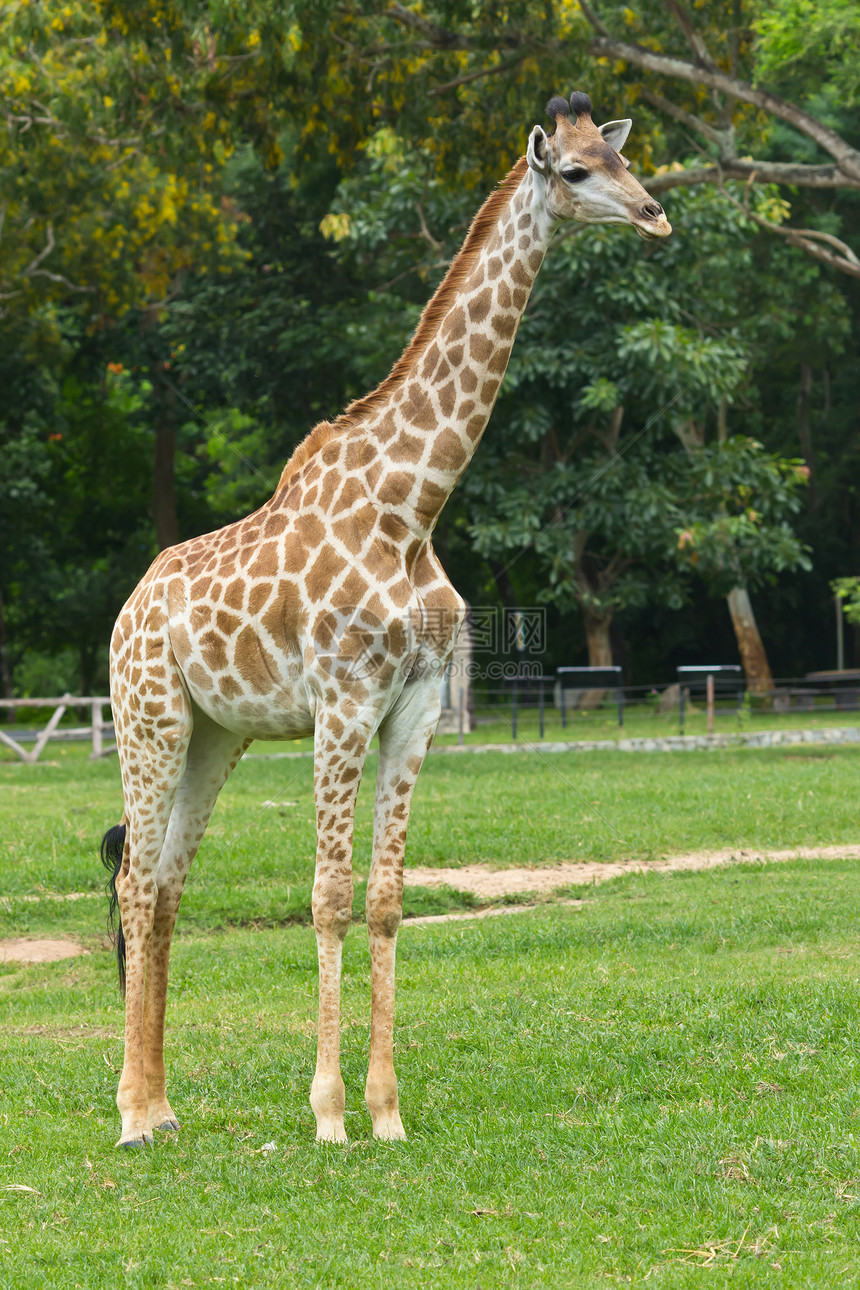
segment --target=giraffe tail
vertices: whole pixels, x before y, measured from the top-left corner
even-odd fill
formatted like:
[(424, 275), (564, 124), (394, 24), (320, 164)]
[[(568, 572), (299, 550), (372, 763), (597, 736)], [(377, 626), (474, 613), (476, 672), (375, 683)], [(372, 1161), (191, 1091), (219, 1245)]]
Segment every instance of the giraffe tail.
[(126, 832), (126, 824), (122, 823), (108, 829), (102, 839), (100, 851), (102, 862), (110, 875), (107, 885), (109, 899), (108, 928), (116, 949), (119, 982), (121, 993), (125, 995), (126, 977), (126, 945), (122, 927), (116, 888), (116, 881), (122, 865)]

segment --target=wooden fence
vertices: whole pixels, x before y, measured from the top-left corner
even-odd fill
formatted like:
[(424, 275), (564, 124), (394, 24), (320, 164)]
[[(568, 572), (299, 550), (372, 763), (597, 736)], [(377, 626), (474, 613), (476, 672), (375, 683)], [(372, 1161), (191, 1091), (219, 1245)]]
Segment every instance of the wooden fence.
[[(97, 759), (116, 752), (116, 742), (106, 743), (105, 736), (113, 736), (112, 720), (104, 721), (104, 707), (110, 707), (110, 698), (101, 696), (74, 696), (68, 693), (56, 698), (0, 699), (0, 710), (45, 708), (54, 710), (46, 725), (39, 731), (22, 731), (13, 736), (0, 723), (0, 743), (10, 748), (24, 763), (35, 763), (51, 740), (79, 740), (88, 736), (92, 743), (91, 759)], [(68, 708), (90, 708), (90, 725), (61, 727), (60, 723)], [(28, 751), (24, 744), (32, 743), (33, 747)]]

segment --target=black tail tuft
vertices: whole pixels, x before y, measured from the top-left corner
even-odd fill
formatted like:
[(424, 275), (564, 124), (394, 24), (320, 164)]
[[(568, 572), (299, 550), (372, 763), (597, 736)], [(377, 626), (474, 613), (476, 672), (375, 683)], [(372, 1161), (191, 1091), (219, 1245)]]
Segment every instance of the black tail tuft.
[(126, 948), (119, 910), (116, 882), (122, 865), (126, 832), (126, 824), (112, 826), (105, 834), (101, 844), (101, 860), (110, 875), (107, 887), (109, 897), (108, 928), (116, 948), (118, 973), (121, 992), (125, 995), (126, 979)]

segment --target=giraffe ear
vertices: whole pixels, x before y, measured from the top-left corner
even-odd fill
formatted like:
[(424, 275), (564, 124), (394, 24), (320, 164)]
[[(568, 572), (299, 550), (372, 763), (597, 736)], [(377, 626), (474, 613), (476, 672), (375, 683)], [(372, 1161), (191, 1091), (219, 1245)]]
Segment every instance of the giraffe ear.
[(527, 153), (527, 160), (530, 167), (538, 173), (545, 174), (548, 142), (547, 136), (540, 125), (535, 125), (529, 138)]
[(618, 152), (620, 153), (629, 135), (632, 125), (631, 118), (609, 122), (599, 127), (599, 132), (605, 141)]

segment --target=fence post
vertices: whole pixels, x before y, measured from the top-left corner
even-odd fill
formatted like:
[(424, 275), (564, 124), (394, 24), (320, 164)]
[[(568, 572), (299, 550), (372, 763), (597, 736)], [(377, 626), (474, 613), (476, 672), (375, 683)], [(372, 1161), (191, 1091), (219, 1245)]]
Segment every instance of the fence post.
[(684, 732), (684, 686), (682, 681), (679, 685), (679, 734), (683, 736)]
[(517, 680), (515, 676), (513, 681), (512, 698), (512, 739), (517, 740)]
[(541, 677), (539, 685), (539, 735), (540, 739), (544, 739), (544, 719), (545, 697), (544, 678)]
[(465, 686), (461, 686), (459, 690), (458, 707), (458, 744), (462, 745), (464, 742), (464, 713), (465, 691)]
[(709, 673), (706, 679), (707, 728), (708, 735), (713, 735), (714, 731), (714, 679), (713, 675)]
[(66, 710), (67, 705), (71, 702), (72, 696), (67, 692), (60, 700), (51, 718), (37, 739), (32, 752), (28, 756), (27, 760), (32, 763), (36, 762), (49, 741)]

